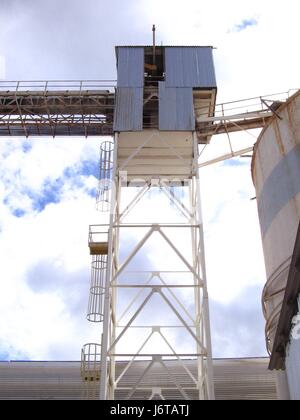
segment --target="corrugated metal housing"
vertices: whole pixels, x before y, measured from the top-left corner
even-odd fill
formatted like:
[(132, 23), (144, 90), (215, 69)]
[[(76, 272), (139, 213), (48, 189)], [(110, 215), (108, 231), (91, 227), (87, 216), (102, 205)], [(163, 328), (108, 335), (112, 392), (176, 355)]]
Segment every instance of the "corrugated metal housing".
[(117, 86), (125, 88), (126, 87), (140, 87), (140, 88), (144, 86), (144, 47), (137, 47), (133, 48), (123, 47), (117, 47), (117, 71), (118, 69), (117, 78)]
[(159, 82), (159, 130), (166, 131), (193, 131), (195, 128), (195, 122), (193, 102), (193, 92), (191, 88), (166, 88), (165, 82)]
[[(143, 112), (144, 114), (145, 128), (158, 128), (163, 131), (195, 131), (195, 118), (193, 108), (193, 89), (216, 90), (216, 81), (211, 47), (157, 47), (157, 53), (160, 58), (157, 62), (156, 74), (148, 74), (144, 69), (146, 54), (146, 62), (152, 59), (152, 51), (147, 47), (116, 47), (118, 75), (114, 121), (114, 131), (125, 132), (139, 131), (143, 130)], [(157, 84), (159, 80), (159, 123), (157, 127), (157, 107), (144, 109), (143, 96), (144, 83), (149, 92), (157, 90)], [(147, 126), (148, 119), (154, 122), (152, 127)]]
[(144, 75), (144, 47), (130, 48), (126, 47), (122, 48), (117, 48), (117, 63), (118, 77), (116, 95), (116, 101), (114, 113), (114, 131), (141, 131), (143, 128), (143, 97)]
[(116, 95), (116, 100), (114, 116), (114, 131), (139, 131), (143, 130), (143, 88), (117, 88)]
[(165, 50), (166, 87), (179, 87), (202, 88), (216, 88), (216, 80), (212, 52), (212, 48), (208, 47), (174, 47), (170, 48), (166, 47)]

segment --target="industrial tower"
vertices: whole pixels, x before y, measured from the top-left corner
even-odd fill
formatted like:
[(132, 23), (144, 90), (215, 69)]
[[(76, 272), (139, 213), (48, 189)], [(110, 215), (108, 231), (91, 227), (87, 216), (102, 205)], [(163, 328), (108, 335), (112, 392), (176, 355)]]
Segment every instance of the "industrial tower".
[[(213, 116), (216, 96), (216, 84), (211, 47), (154, 47), (116, 47), (118, 78), (117, 83), (113, 142), (104, 142), (101, 147), (100, 168), (100, 182), (96, 206), (101, 210), (110, 210), (109, 225), (91, 226), (89, 240), (90, 252), (92, 256), (92, 275), (88, 319), (94, 322), (101, 322), (103, 326), (101, 345), (89, 344), (83, 349), (83, 374), (88, 382), (100, 381), (100, 399), (114, 399), (115, 390), (124, 387), (121, 379), (135, 361), (144, 360), (140, 374), (127, 389), (127, 399), (138, 398), (142, 390), (147, 398), (168, 398), (164, 388), (164, 381), (160, 384), (155, 383), (151, 389), (144, 389), (143, 382), (156, 364), (160, 365), (162, 374), (174, 388), (173, 394), (181, 398), (214, 399), (210, 328), (199, 182), (198, 151), (199, 140), (195, 131), (195, 116)], [(155, 219), (148, 223), (142, 221), (126, 223), (126, 219), (150, 191), (164, 193), (181, 214), (181, 223), (169, 223)], [(170, 260), (168, 271), (157, 262), (151, 270), (135, 269), (134, 260), (138, 252), (152, 239), (159, 246), (162, 240), (172, 250), (182, 267)], [(122, 263), (120, 259), (120, 239), (125, 231), (139, 237), (135, 244), (127, 247)], [(126, 188), (135, 190), (126, 208), (122, 206), (121, 192), (126, 195)], [(129, 361), (124, 370), (117, 377), (115, 364), (118, 358)], [(185, 363), (187, 359), (197, 359), (197, 375), (193, 374)], [(132, 329), (137, 330), (135, 350), (128, 350)], [(166, 360), (177, 361), (175, 374), (166, 365)], [(185, 342), (185, 351), (174, 334), (175, 330)], [(181, 242), (188, 237), (188, 249), (183, 250)], [(119, 305), (127, 299), (126, 309), (122, 314)], [(149, 306), (155, 320), (154, 326), (149, 318)], [(166, 309), (174, 316), (165, 317)], [(132, 261), (134, 269), (127, 272)], [(181, 188), (181, 197), (175, 192)], [(151, 200), (147, 202), (151, 213)]]
[[(291, 92), (278, 96), (262, 97), (216, 105), (216, 84), (211, 47), (180, 47), (156, 46), (154, 41), (152, 46), (116, 47), (118, 77), (115, 93), (111, 91), (111, 81), (0, 82), (0, 136), (24, 137), (39, 136), (112, 136), (113, 140), (101, 143), (99, 187), (97, 197), (97, 208), (109, 215), (107, 223), (89, 227), (89, 248), (92, 259), (90, 296), (87, 319), (101, 325), (102, 341), (83, 346), (81, 370), (88, 398), (114, 399), (117, 391), (125, 399), (214, 399), (214, 394), (209, 314), (199, 182), (199, 167), (252, 152), (253, 146), (236, 151), (231, 147), (229, 133), (265, 127), (265, 131), (285, 118), (279, 114)], [(206, 146), (216, 134), (228, 134), (230, 153), (202, 163), (199, 162), (199, 145)], [(152, 259), (152, 266), (149, 270), (135, 258), (152, 240), (162, 259)], [(170, 215), (170, 203), (180, 216), (180, 221), (174, 222), (163, 218), (163, 214)], [(159, 202), (161, 217), (157, 217), (157, 194), (166, 196), (169, 202)], [(281, 306), (280, 300), (271, 330), (274, 336)], [(147, 196), (148, 209), (144, 206), (137, 217), (135, 211)], [(253, 166), (256, 183), (258, 155), (257, 149)], [(166, 246), (174, 256), (164, 262)], [(191, 361), (197, 361), (197, 370), (190, 369)], [(130, 375), (133, 363), (138, 376)]]

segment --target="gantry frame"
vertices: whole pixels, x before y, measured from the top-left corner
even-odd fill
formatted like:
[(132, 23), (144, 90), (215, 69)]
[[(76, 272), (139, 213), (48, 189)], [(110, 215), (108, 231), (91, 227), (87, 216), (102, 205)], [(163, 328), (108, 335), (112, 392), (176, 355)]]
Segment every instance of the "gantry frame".
[[(121, 194), (124, 172), (138, 154), (133, 151), (125, 165), (118, 166), (118, 146), (119, 136), (116, 132), (114, 140), (114, 168), (113, 172), (114, 188), (111, 204), (110, 220), (108, 232), (108, 260), (106, 276), (103, 329), (101, 350), (100, 399), (114, 399), (116, 389), (128, 390), (127, 399), (134, 398), (143, 387), (143, 381), (155, 363), (159, 363), (181, 398), (189, 399), (188, 389), (198, 390), (199, 399), (214, 399), (214, 394), (210, 329), (204, 247), (200, 191), (199, 187), (198, 146), (197, 134), (193, 132), (192, 141), (193, 157), (190, 177), (185, 184), (189, 193), (189, 203), (188, 207), (177, 197), (172, 192), (167, 182), (161, 179), (148, 179), (125, 209), (121, 209)], [(140, 271), (134, 273), (146, 275), (146, 279), (123, 284), (119, 279), (135, 256), (154, 234), (158, 234), (170, 247), (185, 267), (185, 273), (189, 273), (193, 279), (192, 283), (184, 282), (170, 282), (165, 279), (166, 274), (173, 276), (177, 271), (161, 271), (158, 266), (154, 271)], [(184, 217), (186, 223), (174, 224), (151, 223), (139, 224), (129, 224), (124, 220), (152, 187), (160, 189)], [(154, 295), (159, 295), (166, 306), (171, 310), (178, 322), (176, 325), (133, 325)], [(147, 230), (144, 235), (128, 254), (121, 265), (119, 261), (120, 233), (124, 228)], [(122, 352), (117, 352), (117, 346), (130, 329), (139, 328), (149, 330), (146, 339), (141, 341), (136, 352), (130, 354), (124, 347)], [(165, 329), (185, 330), (193, 342), (193, 350), (185, 353), (180, 352), (170, 343), (165, 334)], [(185, 229), (190, 233), (192, 253), (190, 262), (180, 251), (177, 244), (168, 236), (168, 229)], [(149, 362), (136, 383), (124, 386), (121, 379), (135, 361), (143, 359)], [(167, 368), (164, 360), (169, 358), (175, 358), (184, 371), (188, 379), (188, 386), (181, 383)], [(119, 316), (117, 305), (117, 292), (124, 288), (135, 290), (134, 298), (129, 301), (125, 310)], [(168, 348), (168, 353), (160, 351), (153, 353), (144, 353), (143, 349), (155, 334), (159, 335)], [(176, 291), (189, 288), (193, 296), (193, 314), (186, 308)], [(195, 378), (184, 363), (186, 358), (196, 358), (199, 370)], [(150, 400), (157, 395), (164, 400), (164, 388), (155, 386), (148, 390)], [(116, 357), (129, 361), (118, 377), (115, 376)], [(127, 276), (132, 277), (133, 273), (129, 272)], [(147, 297), (141, 297), (144, 291)], [(181, 157), (178, 152), (179, 162)], [(127, 322), (123, 321), (128, 316)], [(155, 135), (160, 136), (159, 132)]]
[[(0, 137), (22, 137), (26, 138), (40, 136), (54, 137), (65, 136), (81, 136), (86, 137), (113, 136), (113, 121), (115, 102), (115, 94), (116, 84), (114, 80), (62, 81), (0, 81)], [(204, 144), (210, 141), (211, 137), (215, 135), (259, 128), (263, 127), (274, 114), (274, 109), (268, 105), (278, 100), (284, 100), (291, 95), (291, 91), (273, 95), (269, 95), (216, 105), (216, 117), (198, 118), (196, 125), (196, 130), (199, 143)]]

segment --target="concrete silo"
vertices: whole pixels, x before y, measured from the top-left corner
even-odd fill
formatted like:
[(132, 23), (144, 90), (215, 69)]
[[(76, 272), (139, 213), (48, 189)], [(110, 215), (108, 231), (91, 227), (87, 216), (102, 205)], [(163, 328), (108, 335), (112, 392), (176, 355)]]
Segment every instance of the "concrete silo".
[[(283, 312), (287, 310), (283, 303), (286, 298), (286, 287), (291, 269), (291, 264), (300, 217), (300, 92), (296, 92), (287, 102), (282, 104), (278, 103), (273, 104), (274, 117), (269, 121), (263, 130), (256, 144), (252, 164), (252, 175), (257, 194), (257, 200), (265, 260), (267, 279), (262, 298), (264, 314), (266, 319), (266, 333), (267, 347), (270, 354), (279, 349), (274, 345), (282, 331), (278, 331), (279, 320), (285, 316)], [(288, 397), (290, 390), (284, 372), (279, 372), (278, 377), (278, 391), (282, 398)], [(291, 324), (284, 327), (290, 334)], [(300, 377), (300, 367), (295, 365), (293, 369), (299, 369)], [(285, 364), (277, 368), (285, 369)], [(287, 346), (282, 351), (286, 354)]]

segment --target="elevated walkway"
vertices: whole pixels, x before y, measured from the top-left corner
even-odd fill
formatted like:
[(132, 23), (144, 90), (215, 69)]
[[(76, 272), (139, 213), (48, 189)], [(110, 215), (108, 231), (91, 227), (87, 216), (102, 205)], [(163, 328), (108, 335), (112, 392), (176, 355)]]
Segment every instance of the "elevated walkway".
[[(45, 136), (51, 137), (70, 136), (113, 136), (113, 120), (115, 104), (115, 92), (116, 84), (114, 80), (104, 81), (91, 81), (0, 81), (0, 136), (22, 137)], [(211, 117), (211, 111), (207, 105), (212, 101), (202, 93), (195, 95), (196, 130), (199, 143), (205, 144), (210, 142), (211, 137), (215, 135), (265, 127), (266, 122), (276, 113), (276, 105), (286, 101), (295, 91), (295, 89), (287, 92), (225, 103), (216, 105), (215, 116)], [(153, 129), (157, 128), (149, 124), (146, 129)]]

